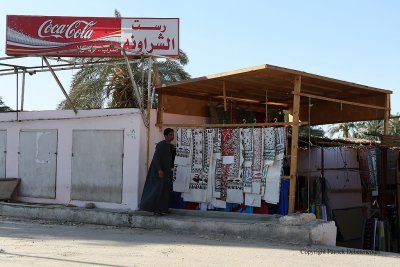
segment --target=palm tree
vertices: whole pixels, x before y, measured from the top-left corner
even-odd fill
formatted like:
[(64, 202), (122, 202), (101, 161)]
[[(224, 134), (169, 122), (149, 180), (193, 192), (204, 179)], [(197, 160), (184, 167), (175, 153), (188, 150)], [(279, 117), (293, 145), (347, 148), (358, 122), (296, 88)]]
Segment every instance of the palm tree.
[(379, 140), (381, 135), (383, 134), (383, 121), (379, 120), (376, 120), (372, 121), (360, 122), (360, 127), (361, 137), (372, 140)]
[(2, 99), (2, 97), (0, 97), (0, 112), (3, 112), (12, 111), (12, 109), (6, 105), (5, 104)]
[(300, 126), (299, 129), (299, 135), (302, 136), (309, 136), (307, 135), (314, 136), (323, 137), (325, 134), (325, 132), (322, 127), (312, 126)]
[[(111, 107), (137, 107), (138, 105), (133, 95), (133, 90), (128, 71), (127, 66), (123, 65), (115, 67), (106, 86), (107, 97), (111, 96), (111, 100), (108, 105)], [(174, 60), (167, 59), (161, 60), (156, 60), (152, 65), (153, 84), (156, 85), (189, 79), (191, 77), (182, 67), (188, 63), (188, 56), (180, 49), (180, 58), (179, 62)], [(149, 65), (147, 60), (143, 59), (130, 65), (133, 72), (135, 80), (138, 86), (142, 88), (143, 95), (142, 99), (147, 99), (147, 90), (145, 89), (147, 86), (147, 74), (149, 70)], [(148, 107), (146, 101), (144, 101), (144, 107)]]
[(345, 123), (335, 124), (328, 129), (328, 133), (329, 133), (331, 137), (336, 134), (340, 134), (341, 133), (343, 137), (349, 138), (350, 137), (356, 137), (356, 138), (360, 136), (359, 129), (359, 123), (355, 122), (348, 122), (350, 123)]
[[(106, 106), (117, 108), (138, 107), (137, 99), (134, 97), (132, 85), (126, 65), (112, 65), (101, 65), (80, 69), (73, 77), (70, 89), (69, 96), (75, 107), (81, 109), (98, 109)], [(153, 85), (184, 80), (190, 78), (190, 74), (185, 71), (184, 67), (189, 61), (187, 55), (180, 49), (180, 61), (168, 59), (158, 59), (154, 60), (152, 67)], [(147, 72), (149, 68), (148, 61), (142, 58), (130, 64), (134, 77), (136, 83), (143, 93), (140, 100), (144, 104), (144, 108), (147, 107), (145, 99), (147, 99)], [(78, 63), (94, 63), (99, 61), (112, 60), (116, 60), (113, 58), (77, 58)], [(72, 109), (70, 103), (65, 100), (58, 105), (58, 109)], [(121, 14), (115, 9), (115, 17), (121, 17)]]
[[(73, 77), (69, 94), (69, 96), (75, 107), (81, 109), (98, 109), (104, 107), (106, 96), (106, 86), (109, 78), (113, 71), (114, 66), (95, 66), (88, 68), (84, 68), (78, 71)], [(96, 62), (100, 60), (100, 58), (78, 58), (76, 62), (85, 63), (89, 63)], [(68, 101), (64, 100), (58, 106), (59, 109), (72, 109), (72, 107)]]

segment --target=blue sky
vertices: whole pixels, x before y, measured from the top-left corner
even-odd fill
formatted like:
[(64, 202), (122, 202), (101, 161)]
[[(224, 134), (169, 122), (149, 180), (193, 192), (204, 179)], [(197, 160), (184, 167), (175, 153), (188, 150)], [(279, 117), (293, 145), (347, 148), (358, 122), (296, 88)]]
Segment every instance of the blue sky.
[[(118, 9), (124, 17), (180, 17), (180, 47), (188, 54), (190, 62), (186, 69), (194, 77), (238, 69), (263, 64), (270, 64), (299, 70), (375, 87), (392, 90), (392, 113), (400, 112), (400, 52), (400, 1), (337, 0), (313, 1), (230, 1), (226, 0), (214, 1), (205, 0), (199, 1), (138, 1), (134, 0), (126, 1), (85, 1), (81, 0), (57, 1), (8, 1), (2, 0), (0, 4), (0, 57), (5, 56), (6, 14), (27, 15), (47, 15), (113, 17), (114, 9)], [(49, 72), (27, 77), (25, 108), (29, 110), (53, 110), (64, 97)], [(7, 104), (14, 109), (16, 104), (15, 87), (15, 76), (0, 76), (0, 95)], [(59, 75), (63, 84), (68, 90), (73, 71), (65, 71)], [(35, 64), (41, 64), (41, 60), (34, 60)]]

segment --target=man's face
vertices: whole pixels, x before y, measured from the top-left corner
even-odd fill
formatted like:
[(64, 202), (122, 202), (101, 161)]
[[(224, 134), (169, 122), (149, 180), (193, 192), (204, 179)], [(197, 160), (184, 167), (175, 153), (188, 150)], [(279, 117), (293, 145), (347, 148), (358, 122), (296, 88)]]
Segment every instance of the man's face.
[(174, 138), (174, 132), (173, 131), (171, 132), (166, 136), (166, 140), (169, 142), (173, 142), (172, 141)]

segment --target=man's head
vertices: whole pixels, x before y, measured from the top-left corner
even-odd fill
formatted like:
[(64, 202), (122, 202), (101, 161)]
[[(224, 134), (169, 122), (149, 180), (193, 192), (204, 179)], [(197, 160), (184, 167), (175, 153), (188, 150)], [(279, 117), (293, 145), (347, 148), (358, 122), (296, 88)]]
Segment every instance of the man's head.
[(174, 130), (170, 128), (166, 128), (164, 131), (164, 136), (166, 141), (169, 143), (174, 139)]

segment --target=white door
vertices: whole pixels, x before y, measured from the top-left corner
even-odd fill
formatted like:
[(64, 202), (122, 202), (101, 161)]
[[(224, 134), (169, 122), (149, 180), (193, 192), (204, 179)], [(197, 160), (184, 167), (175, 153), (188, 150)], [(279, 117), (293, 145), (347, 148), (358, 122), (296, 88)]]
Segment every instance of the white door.
[(21, 130), (19, 144), (19, 176), (21, 180), (19, 195), (28, 197), (49, 198), (55, 198), (56, 194), (56, 176), (57, 154), (57, 130)]
[(78, 200), (119, 203), (122, 203), (123, 159), (123, 142), (124, 134), (123, 130), (73, 130), (72, 179), (71, 199)]

